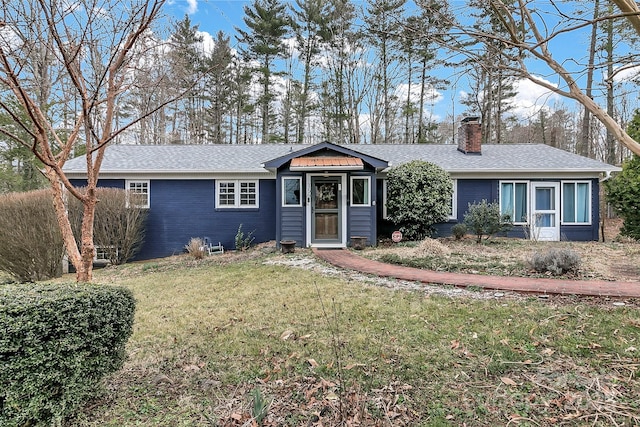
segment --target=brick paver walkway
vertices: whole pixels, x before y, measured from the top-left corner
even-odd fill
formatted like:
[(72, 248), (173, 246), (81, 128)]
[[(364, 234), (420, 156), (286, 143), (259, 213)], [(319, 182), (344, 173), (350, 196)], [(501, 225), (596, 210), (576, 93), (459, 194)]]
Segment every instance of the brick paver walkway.
[(463, 287), (472, 286), (488, 289), (504, 290), (520, 292), (548, 294), (564, 294), (594, 296), (625, 297), (640, 298), (640, 282), (624, 282), (575, 280), (495, 276), (443, 272), (439, 272), (395, 265), (379, 262), (362, 257), (349, 250), (339, 249), (323, 249), (313, 248), (314, 254), (325, 261), (338, 267), (375, 275), (403, 280), (435, 284), (443, 284)]

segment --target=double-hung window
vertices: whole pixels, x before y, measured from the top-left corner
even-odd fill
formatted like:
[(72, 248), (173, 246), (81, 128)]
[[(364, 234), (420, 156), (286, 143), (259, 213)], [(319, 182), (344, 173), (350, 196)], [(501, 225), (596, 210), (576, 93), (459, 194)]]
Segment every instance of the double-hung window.
[(371, 191), (370, 186), (370, 177), (352, 177), (351, 180), (351, 202), (350, 200), (352, 206), (371, 206), (371, 200), (370, 195)]
[(591, 224), (591, 183), (588, 181), (562, 181), (562, 220), (563, 224)]
[(502, 215), (509, 215), (514, 224), (524, 224), (528, 222), (528, 182), (508, 181), (500, 181), (500, 211)]
[(150, 185), (148, 180), (126, 180), (127, 198), (127, 206), (134, 206), (142, 208), (150, 208), (150, 194), (149, 189)]
[(254, 180), (221, 180), (216, 182), (216, 199), (218, 208), (258, 208), (258, 181)]
[(453, 220), (457, 219), (457, 179), (454, 179), (452, 183), (452, 193), (450, 205), (449, 220)]

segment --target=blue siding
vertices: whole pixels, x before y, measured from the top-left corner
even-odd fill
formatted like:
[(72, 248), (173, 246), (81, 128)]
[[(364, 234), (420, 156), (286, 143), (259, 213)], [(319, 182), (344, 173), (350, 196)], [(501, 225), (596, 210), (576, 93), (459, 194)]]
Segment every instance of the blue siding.
[[(435, 225), (435, 237), (440, 237), (451, 236), (451, 227), (457, 223), (462, 223), (469, 204), (477, 203), (484, 199), (490, 202), (499, 202), (499, 180), (471, 180), (459, 179), (457, 183), (457, 221), (453, 220), (448, 222)], [(561, 225), (560, 231), (562, 240), (575, 241), (595, 241), (599, 240), (599, 184), (597, 179), (592, 179), (592, 221), (591, 225)], [(525, 238), (525, 232), (522, 226), (514, 226), (512, 230), (507, 234), (508, 237), (521, 238)], [(387, 223), (382, 222), (384, 227), (382, 229), (388, 232), (392, 226)], [(544, 181), (557, 182), (561, 182), (558, 179), (554, 180), (545, 179)], [(379, 194), (381, 194), (381, 185), (379, 185)], [(381, 217), (381, 208), (378, 216)], [(531, 183), (536, 180), (530, 180)]]
[[(306, 194), (305, 176), (301, 173), (291, 173), (285, 167), (283, 175), (279, 173), (275, 182), (275, 194), (274, 199), (276, 203), (276, 219), (274, 222), (276, 229), (276, 240), (295, 240), (298, 247), (306, 247), (306, 230), (305, 226), (306, 220), (305, 212), (307, 195)], [(286, 207), (282, 206), (282, 177), (297, 178), (302, 178), (300, 199), (303, 206), (295, 207), (290, 206)]]
[(348, 177), (347, 185), (348, 189), (347, 199), (351, 201), (351, 177), (369, 177), (371, 188), (371, 198), (370, 202), (371, 206), (348, 206), (347, 211), (347, 227), (348, 225), (347, 235), (348, 243), (351, 236), (362, 236), (367, 237), (367, 245), (376, 245), (377, 241), (377, 224), (376, 220), (377, 212), (377, 200), (382, 200), (378, 195), (378, 187), (376, 177), (371, 168), (367, 167), (365, 171), (351, 173)]
[(468, 210), (469, 204), (480, 203), (483, 199), (489, 202), (498, 202), (498, 185), (499, 181), (495, 180), (475, 180), (457, 179), (457, 218), (458, 222), (462, 222), (465, 214)]
[(347, 236), (348, 240), (352, 236), (366, 236), (368, 241), (367, 245), (376, 245), (376, 229), (375, 225), (376, 211), (375, 206), (370, 207), (350, 207), (348, 210), (348, 221), (349, 231)]
[(279, 239), (282, 240), (295, 240), (298, 246), (302, 247), (306, 246), (305, 237), (305, 207), (287, 207), (280, 209), (280, 213), (281, 231)]
[[(467, 212), (470, 204), (480, 203), (482, 200), (486, 200), (490, 203), (499, 202), (499, 180), (489, 179), (490, 180), (468, 179), (457, 179), (457, 201), (456, 220), (452, 220), (448, 222), (435, 225), (436, 233), (436, 237), (443, 237), (452, 235), (451, 228), (458, 223), (462, 223)], [(519, 227), (515, 227), (509, 234), (510, 237), (524, 237), (523, 230)]]
[(275, 193), (275, 183), (271, 180), (261, 180), (259, 185), (260, 209), (214, 209), (215, 185), (213, 180), (150, 180), (150, 207), (144, 244), (137, 258), (146, 259), (168, 256), (184, 252), (184, 247), (192, 237), (209, 237), (215, 242), (220, 241), (226, 248), (235, 249), (235, 236), (241, 223), (245, 236), (252, 231), (256, 243), (275, 239), (275, 209), (274, 205)]

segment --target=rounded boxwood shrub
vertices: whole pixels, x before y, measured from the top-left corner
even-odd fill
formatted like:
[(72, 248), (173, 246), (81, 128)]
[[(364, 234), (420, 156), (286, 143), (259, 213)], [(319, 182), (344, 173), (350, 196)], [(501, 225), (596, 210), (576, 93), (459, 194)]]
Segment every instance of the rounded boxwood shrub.
[(0, 286), (0, 365), (0, 426), (58, 425), (77, 410), (100, 389), (100, 382), (104, 376), (121, 368), (125, 359), (125, 345), (132, 332), (135, 304), (131, 291), (120, 287), (85, 284), (55, 284), (17, 285), (12, 284)]
[(447, 172), (436, 164), (420, 160), (415, 160), (391, 168), (388, 173), (387, 190), (387, 211), (388, 219), (398, 226), (407, 239), (414, 240), (421, 240), (425, 237), (433, 234), (435, 224), (447, 221), (451, 212), (451, 199), (453, 192), (453, 182)]

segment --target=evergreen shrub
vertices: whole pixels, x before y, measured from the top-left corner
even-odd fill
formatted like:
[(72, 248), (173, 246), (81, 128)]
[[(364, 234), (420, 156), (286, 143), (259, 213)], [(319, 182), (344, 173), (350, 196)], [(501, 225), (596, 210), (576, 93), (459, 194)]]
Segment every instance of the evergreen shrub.
[(7, 427), (35, 425), (60, 425), (100, 390), (100, 383), (104, 376), (121, 368), (125, 359), (125, 345), (132, 332), (135, 304), (132, 292), (122, 287), (73, 284), (0, 285), (0, 385), (0, 425)]
[(421, 240), (435, 232), (434, 224), (448, 221), (452, 206), (453, 182), (447, 172), (436, 164), (419, 160), (415, 160), (391, 168), (387, 176), (387, 213), (388, 219), (397, 225), (407, 240)]
[(453, 226), (451, 230), (452, 234), (456, 240), (460, 240), (466, 235), (467, 231), (467, 226), (463, 223), (458, 223)]
[(483, 199), (480, 203), (469, 204), (468, 209), (464, 216), (464, 223), (469, 231), (473, 233), (476, 237), (476, 242), (481, 243), (483, 236), (487, 239), (496, 234), (502, 232), (508, 232), (512, 227), (512, 221), (508, 215), (501, 215), (498, 203), (490, 203)]
[(624, 222), (620, 232), (621, 235), (629, 237), (635, 240), (640, 240), (640, 157), (635, 154), (632, 158), (623, 163), (622, 172), (618, 174), (612, 179), (605, 181), (605, 186), (607, 194), (607, 200), (613, 207), (618, 215), (623, 218)]

